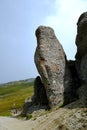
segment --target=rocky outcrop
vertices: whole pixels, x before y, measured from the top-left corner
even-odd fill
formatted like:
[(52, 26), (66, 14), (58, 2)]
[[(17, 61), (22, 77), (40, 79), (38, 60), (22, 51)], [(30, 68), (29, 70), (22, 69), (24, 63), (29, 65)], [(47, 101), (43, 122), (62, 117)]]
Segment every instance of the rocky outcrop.
[[(68, 61), (61, 45), (57, 39), (52, 28), (48, 27), (40, 26), (36, 31), (37, 42), (37, 46), (35, 54), (35, 63), (38, 71), (41, 77), (36, 77), (34, 84), (34, 95), (32, 99), (31, 103), (26, 103), (24, 107), (23, 115), (26, 115), (26, 110), (29, 114), (31, 111), (31, 113), (35, 111), (37, 115), (37, 112), (34, 110), (36, 110), (45, 108), (45, 109), (50, 108), (49, 105), (52, 108), (55, 106), (55, 109), (52, 109), (52, 111), (48, 115), (46, 111), (46, 117), (44, 113), (43, 120), (42, 118), (38, 118), (38, 123), (35, 128), (35, 130), (46, 130), (58, 130), (87, 130), (87, 11), (80, 16), (80, 17), (77, 24), (77, 30), (76, 43), (77, 47), (76, 60), (74, 61)], [(63, 103), (61, 107), (60, 109), (59, 107), (60, 103)], [(42, 108), (41, 107), (44, 103), (47, 107), (42, 106)], [(34, 104), (39, 106), (35, 108)]]
[(41, 77), (37, 76), (34, 82), (34, 95), (32, 98), (31, 102), (25, 104), (24, 106), (24, 110), (26, 111), (30, 110), (27, 108), (31, 108), (31, 105), (33, 108), (33, 105), (39, 105), (43, 106), (46, 105), (46, 107), (51, 108), (57, 105), (60, 106), (61, 104), (66, 105), (78, 99), (84, 100), (86, 96), (83, 99), (82, 93), (87, 89), (84, 89), (84, 83), (86, 87), (87, 85), (87, 34), (86, 36), (87, 30), (87, 11), (80, 16), (80, 17), (77, 23), (77, 30), (76, 43), (77, 47), (76, 60), (74, 61), (68, 61), (65, 54), (63, 49), (60, 43), (56, 37), (53, 29), (49, 27), (41, 26), (36, 30), (37, 43), (37, 47), (36, 49), (34, 58), (37, 69)]
[(38, 71), (42, 78), (43, 83), (45, 87), (47, 95), (49, 101), (49, 105), (52, 106), (59, 104), (62, 102), (63, 102), (64, 85), (63, 83), (64, 79), (65, 67), (65, 54), (63, 49), (60, 43), (56, 37), (52, 28), (43, 26), (40, 26), (36, 31), (37, 42), (37, 46), (34, 59), (35, 59), (35, 63)]
[(84, 13), (80, 16), (78, 21), (77, 24), (77, 30), (76, 43), (77, 47), (76, 62), (77, 70), (79, 78), (81, 82), (87, 82), (87, 12)]
[[(33, 112), (35, 109), (34, 103), (35, 105), (37, 104), (38, 105), (37, 110), (38, 108), (40, 109), (39, 105), (45, 104), (52, 107), (55, 106), (56, 109), (53, 109), (51, 113), (44, 115), (42, 121), (42, 118), (38, 118), (38, 122), (40, 122), (36, 125), (35, 130), (46, 130), (58, 130), (87, 130), (87, 11), (80, 16), (80, 17), (77, 23), (77, 30), (76, 43), (77, 47), (76, 60), (74, 61), (68, 61), (61, 45), (57, 39), (52, 28), (48, 27), (40, 26), (36, 31), (37, 42), (37, 46), (35, 54), (35, 63), (38, 71), (41, 77), (36, 77), (34, 84), (34, 95), (32, 98), (32, 102), (30, 103), (26, 103), (24, 107), (25, 108), (23, 112), (26, 116), (26, 111), (31, 112), (29, 111)], [(58, 105), (62, 102), (63, 103), (61, 108), (60, 109)]]
[(77, 24), (77, 32), (76, 41), (77, 49), (76, 60), (80, 60), (86, 53), (87, 55), (87, 12), (83, 13), (79, 18)]
[(73, 101), (77, 100), (78, 98), (77, 90), (79, 86), (79, 80), (78, 73), (76, 67), (76, 61), (68, 61), (66, 56), (61, 45), (57, 39), (52, 28), (43, 26), (40, 26), (36, 31), (37, 42), (37, 46), (34, 59), (35, 59), (35, 63), (38, 71), (42, 78), (43, 83), (45, 87), (48, 99), (48, 103), (51, 107), (51, 108), (56, 105), (60, 105), (62, 103), (65, 105), (72, 102)]

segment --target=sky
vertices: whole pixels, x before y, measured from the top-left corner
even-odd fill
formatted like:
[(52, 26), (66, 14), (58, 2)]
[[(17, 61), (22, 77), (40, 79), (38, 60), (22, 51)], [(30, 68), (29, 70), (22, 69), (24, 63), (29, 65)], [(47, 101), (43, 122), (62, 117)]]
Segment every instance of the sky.
[(0, 0), (0, 83), (3, 83), (17, 80), (21, 80), (31, 78), (35, 78), (38, 74), (36, 67), (34, 63), (34, 55), (37, 44), (36, 38), (35, 35), (35, 31), (39, 25), (49, 26), (53, 28), (58, 39), (62, 45), (67, 56), (67, 59), (74, 59), (76, 52), (75, 39), (77, 31), (77, 27), (76, 24), (79, 17), (83, 12), (87, 11), (87, 1), (85, 0), (43, 0), (45, 1), (37, 0)]

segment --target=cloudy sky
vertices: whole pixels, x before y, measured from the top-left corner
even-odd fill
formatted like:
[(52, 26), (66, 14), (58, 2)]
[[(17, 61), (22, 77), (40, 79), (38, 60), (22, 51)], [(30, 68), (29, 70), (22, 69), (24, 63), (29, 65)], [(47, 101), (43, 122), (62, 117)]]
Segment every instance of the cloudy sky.
[(34, 64), (34, 54), (36, 46), (36, 41), (35, 32), (36, 28), (40, 25), (44, 25), (49, 26), (53, 28), (57, 37), (64, 48), (65, 51), (68, 59), (74, 59), (74, 58), (76, 51), (75, 41), (76, 31), (76, 25), (78, 18), (79, 17), (81, 13), (85, 12), (87, 8), (87, 1), (85, 0), (43, 0), (45, 1), (37, 0), (0, 0), (0, 83), (9, 82), (9, 81), (25, 79), (35, 77), (38, 75), (36, 68)]

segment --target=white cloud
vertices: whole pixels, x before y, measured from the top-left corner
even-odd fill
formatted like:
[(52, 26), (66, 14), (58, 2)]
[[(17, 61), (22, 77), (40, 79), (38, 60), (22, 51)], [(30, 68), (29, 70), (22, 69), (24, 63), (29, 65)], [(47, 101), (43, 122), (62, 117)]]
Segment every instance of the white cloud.
[(69, 59), (73, 59), (76, 52), (75, 40), (77, 27), (76, 26), (77, 21), (79, 17), (81, 14), (82, 13), (86, 11), (87, 7), (87, 2), (83, 0), (55, 0), (55, 2), (53, 6), (54, 6), (53, 9), (55, 10), (55, 14), (53, 16), (53, 14), (47, 17), (46, 17), (45, 21), (45, 25), (50, 26), (53, 28), (54, 28), (56, 34), (59, 40), (63, 46), (68, 58)]

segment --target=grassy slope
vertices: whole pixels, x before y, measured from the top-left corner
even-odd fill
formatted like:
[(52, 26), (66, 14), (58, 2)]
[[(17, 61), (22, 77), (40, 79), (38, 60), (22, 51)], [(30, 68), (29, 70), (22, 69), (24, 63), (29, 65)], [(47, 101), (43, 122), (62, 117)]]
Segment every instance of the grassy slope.
[(32, 96), (33, 94), (33, 82), (31, 83), (16, 82), (14, 83), (9, 85), (7, 84), (2, 87), (0, 87), (0, 115), (8, 115), (12, 109), (16, 108), (20, 109), (18, 108), (22, 108), (23, 104), (25, 99)]

